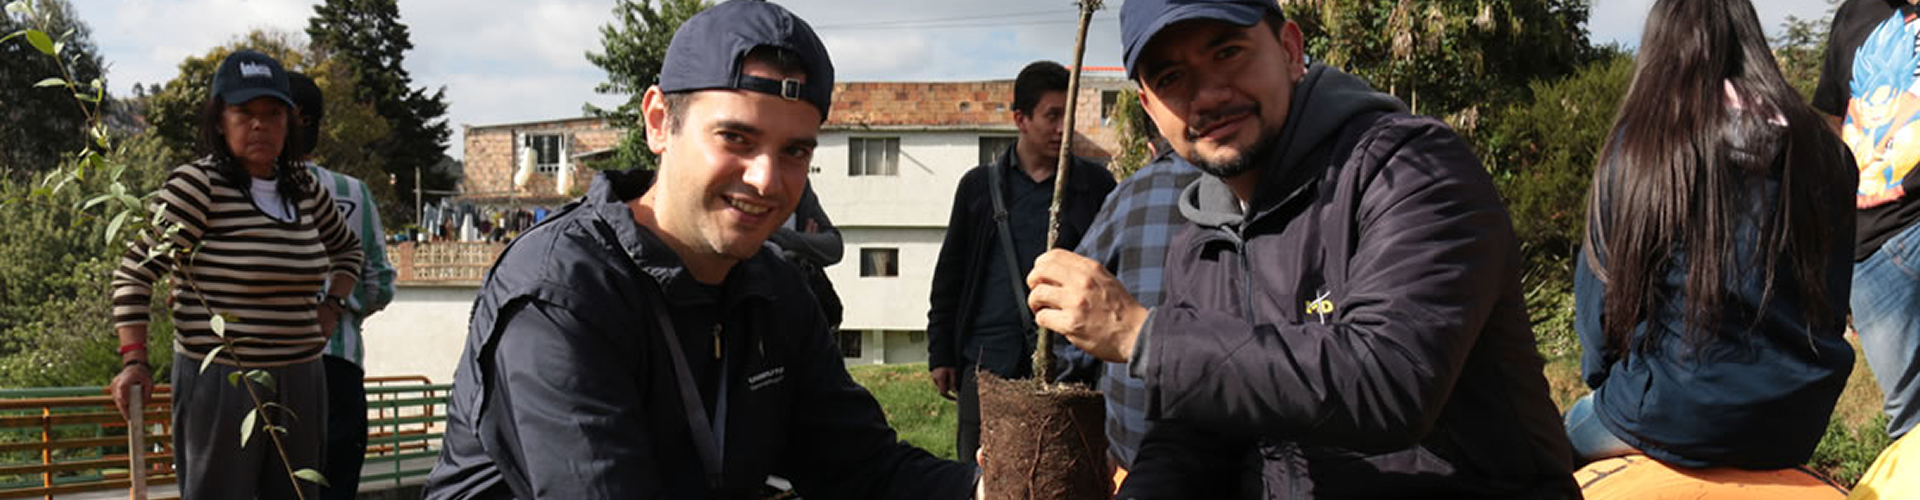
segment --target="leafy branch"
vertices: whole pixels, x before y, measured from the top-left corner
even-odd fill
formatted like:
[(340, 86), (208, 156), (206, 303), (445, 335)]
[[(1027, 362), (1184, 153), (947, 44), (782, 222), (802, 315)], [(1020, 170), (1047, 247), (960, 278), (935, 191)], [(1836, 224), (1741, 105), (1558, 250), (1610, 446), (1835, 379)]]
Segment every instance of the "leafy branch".
[[(199, 369), (203, 374), (223, 352), (237, 369), (227, 377), (230, 384), (245, 389), (254, 406), (244, 418), (240, 429), (243, 448), (258, 427), (267, 430), (297, 496), (304, 500), (304, 491), (298, 487), (300, 480), (328, 486), (325, 476), (313, 469), (294, 470), (280, 436), (288, 431), (267, 410), (275, 408), (297, 421), (299, 415), (279, 403), (265, 401), (254, 386), (276, 391), (272, 373), (249, 367), (234, 350), (235, 341), (226, 335), (226, 324), (237, 320), (232, 315), (216, 311), (206, 300), (190, 270), (198, 249), (180, 248), (176, 242), (181, 226), (165, 221), (166, 203), (155, 203), (157, 192), (135, 197), (120, 180), (128, 165), (112, 160), (114, 146), (101, 107), (108, 102), (103, 81), (97, 77), (83, 85), (75, 81), (69, 63), (61, 58), (73, 29), (56, 37), (47, 34), (53, 19), (47, 14), (38, 12), (28, 0), (14, 0), (5, 6), (6, 15), (21, 16), (31, 27), (0, 36), (0, 45), (19, 37), (56, 63), (61, 75), (37, 81), (35, 88), (65, 88), (85, 117), (87, 141), (71, 165), (64, 164), (51, 171), (27, 194), (0, 200), (0, 205), (24, 204), (69, 213), (78, 218), (92, 220), (110, 219), (102, 237), (107, 246), (121, 240), (123, 232), (139, 233), (158, 229), (153, 245), (147, 251), (141, 266), (161, 256), (169, 256), (204, 310), (210, 312), (210, 327), (222, 343), (204, 357)], [(79, 188), (89, 177), (106, 172), (106, 191), (70, 205), (55, 203), (55, 196), (69, 188)]]

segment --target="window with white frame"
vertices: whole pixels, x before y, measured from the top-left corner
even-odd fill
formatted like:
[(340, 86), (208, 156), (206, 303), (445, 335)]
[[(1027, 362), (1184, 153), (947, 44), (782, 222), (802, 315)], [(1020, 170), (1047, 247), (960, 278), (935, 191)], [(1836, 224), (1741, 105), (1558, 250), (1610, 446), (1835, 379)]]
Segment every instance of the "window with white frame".
[(979, 141), (979, 147), (978, 156), (980, 165), (990, 165), (1004, 152), (1018, 141), (1016, 136), (980, 136)]
[(565, 138), (563, 134), (553, 133), (529, 134), (523, 135), (522, 154), (532, 154), (536, 173), (547, 174), (554, 174), (562, 167)]
[(849, 176), (898, 176), (899, 137), (872, 137), (864, 138), (856, 137), (849, 139)]

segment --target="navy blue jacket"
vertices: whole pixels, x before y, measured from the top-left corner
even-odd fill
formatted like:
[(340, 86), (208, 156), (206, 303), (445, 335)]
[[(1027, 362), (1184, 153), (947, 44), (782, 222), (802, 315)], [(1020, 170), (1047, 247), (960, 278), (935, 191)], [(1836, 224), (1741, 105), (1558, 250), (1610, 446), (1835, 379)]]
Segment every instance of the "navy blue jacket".
[(1296, 86), (1279, 145), (1256, 160), (1265, 168), (1247, 211), (1219, 177), (1204, 176), (1184, 191), (1180, 207), (1192, 224), (1173, 240), (1167, 259), (1166, 299), (1143, 326), (1130, 368), (1148, 384), (1147, 418), (1155, 419), (1120, 498), (1577, 498), (1567, 437), (1551, 400), (1520, 289), (1521, 258), (1510, 220), (1489, 178), (1464, 140), (1436, 119), (1407, 115), (1397, 100), (1369, 89), (1355, 77), (1315, 64)]
[[(1827, 325), (1810, 324), (1803, 314), (1806, 301), (1788, 264), (1782, 260), (1771, 301), (1762, 308), (1765, 283), (1756, 218), (1771, 212), (1778, 181), (1751, 184), (1752, 209), (1737, 226), (1734, 245), (1736, 259), (1727, 275), (1732, 280), (1717, 329), (1721, 333), (1702, 345), (1690, 345), (1685, 338), (1685, 252), (1676, 250), (1654, 292), (1663, 300), (1633, 332), (1635, 345), (1652, 330), (1661, 333), (1652, 350), (1624, 356), (1606, 352), (1603, 326), (1605, 286), (1593, 273), (1586, 258), (1580, 258), (1575, 272), (1576, 328), (1583, 346), (1582, 377), (1594, 391), (1594, 409), (1600, 421), (1615, 435), (1653, 458), (1687, 467), (1730, 466), (1753, 469), (1784, 468), (1806, 463), (1820, 440), (1853, 365), (1854, 351), (1843, 337), (1852, 277), (1853, 238), (1834, 239), (1826, 268), (1826, 307), (1837, 316)], [(1852, 235), (1851, 186), (1843, 186), (1827, 201), (1833, 204), (1835, 235)], [(1596, 206), (1606, 207), (1612, 195), (1601, 190)], [(1605, 266), (1606, 252), (1598, 248), (1588, 251)]]
[[(640, 195), (652, 181), (652, 172), (604, 172), (584, 197), (513, 242), (490, 271), (474, 307), (468, 343), (457, 367), (442, 455), (426, 486), (426, 499), (553, 498), (557, 499), (754, 498), (769, 474), (785, 477), (807, 498), (965, 498), (974, 472), (898, 441), (874, 398), (848, 376), (839, 352), (799, 272), (767, 250), (733, 266), (717, 295), (695, 281), (675, 254), (634, 219), (625, 201)], [(711, 388), (700, 389), (709, 406), (725, 405), (723, 488), (707, 492), (703, 464), (697, 457), (673, 368), (651, 297), (662, 297), (695, 373), (712, 373), (714, 337), (724, 339), (726, 399), (720, 403)]]

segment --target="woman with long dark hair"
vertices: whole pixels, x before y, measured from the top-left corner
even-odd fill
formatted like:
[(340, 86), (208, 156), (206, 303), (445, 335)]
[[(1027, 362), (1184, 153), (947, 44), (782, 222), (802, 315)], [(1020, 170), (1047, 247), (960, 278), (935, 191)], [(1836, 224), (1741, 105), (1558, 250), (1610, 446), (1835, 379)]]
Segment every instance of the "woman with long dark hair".
[(1594, 392), (1572, 406), (1565, 420), (1579, 463), (1637, 452), (1680, 467), (1730, 466), (1748, 469), (1778, 469), (1805, 463), (1818, 443), (1852, 366), (1853, 352), (1843, 337), (1850, 285), (1853, 227), (1851, 157), (1842, 143), (1780, 73), (1749, 0), (1659, 0), (1648, 17), (1632, 83), (1597, 166), (1589, 202), (1585, 248), (1576, 269), (1576, 326), (1584, 348), (1583, 377)]
[[(172, 377), (175, 466), (184, 499), (290, 498), (318, 496), (316, 486), (291, 480), (287, 469), (319, 468), (326, 412), (321, 353), (347, 296), (358, 278), (362, 253), (356, 236), (343, 222), (327, 190), (319, 187), (298, 160), (300, 136), (286, 73), (278, 61), (258, 52), (242, 49), (221, 62), (199, 120), (204, 157), (173, 169), (157, 197), (163, 221), (131, 244), (115, 274), (113, 312), (125, 365), (110, 387), (123, 414), (128, 413), (127, 398), (135, 386), (150, 395), (153, 376), (145, 361), (152, 284), (164, 275), (171, 277), (175, 333)], [(253, 413), (257, 395), (277, 429), (263, 428)], [(244, 369), (265, 371), (271, 377), (228, 376)], [(149, 251), (169, 242), (174, 251), (159, 251), (149, 260)], [(242, 443), (243, 425), (254, 425), (250, 439)]]

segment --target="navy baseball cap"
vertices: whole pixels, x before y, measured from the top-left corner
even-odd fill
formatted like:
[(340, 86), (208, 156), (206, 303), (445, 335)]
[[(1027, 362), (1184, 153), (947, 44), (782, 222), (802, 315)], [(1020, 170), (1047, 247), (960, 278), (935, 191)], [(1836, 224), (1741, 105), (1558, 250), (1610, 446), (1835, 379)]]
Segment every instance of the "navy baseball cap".
[[(659, 86), (665, 93), (717, 89), (734, 89), (761, 92), (792, 100), (803, 100), (819, 108), (823, 122), (831, 107), (831, 96), (834, 79), (832, 65), (824, 45), (806, 22), (780, 6), (761, 0), (730, 0), (700, 12), (682, 24), (673, 36), (661, 68)], [(744, 57), (758, 47), (772, 47), (788, 50), (799, 58), (806, 74), (805, 83), (793, 79), (775, 80), (746, 75), (742, 71)]]
[(231, 105), (237, 105), (262, 97), (272, 97), (292, 107), (296, 105), (290, 97), (290, 84), (288, 75), (281, 63), (268, 55), (252, 50), (240, 50), (229, 55), (218, 67), (212, 82), (212, 95)]
[(1122, 7), (1120, 17), (1125, 67), (1129, 78), (1137, 77), (1138, 60), (1153, 37), (1166, 27), (1182, 21), (1205, 19), (1222, 21), (1241, 26), (1253, 26), (1270, 12), (1276, 15), (1283, 15), (1276, 0), (1128, 0)]

